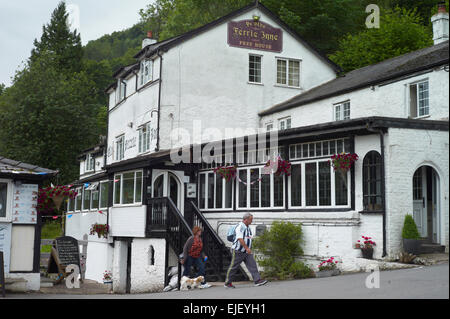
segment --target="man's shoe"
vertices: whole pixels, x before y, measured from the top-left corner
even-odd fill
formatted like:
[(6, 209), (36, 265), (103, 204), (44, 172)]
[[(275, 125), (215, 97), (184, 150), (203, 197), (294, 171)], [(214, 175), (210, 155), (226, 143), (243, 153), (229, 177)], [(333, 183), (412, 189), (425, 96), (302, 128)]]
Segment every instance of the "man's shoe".
[(235, 288), (235, 286), (231, 283), (225, 283), (224, 286), (226, 288)]
[(259, 280), (255, 282), (255, 286), (261, 286), (267, 283), (267, 280), (259, 279), (261, 280)]

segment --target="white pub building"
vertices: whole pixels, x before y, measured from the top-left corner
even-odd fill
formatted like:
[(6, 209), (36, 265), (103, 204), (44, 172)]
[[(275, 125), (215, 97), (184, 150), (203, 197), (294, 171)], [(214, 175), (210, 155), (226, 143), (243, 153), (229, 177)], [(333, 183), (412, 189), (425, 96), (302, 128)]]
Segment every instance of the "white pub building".
[[(66, 235), (81, 239), (85, 233), (89, 235), (86, 271), (86, 278), (101, 281), (104, 270), (112, 270), (114, 292), (136, 292), (162, 291), (167, 281), (167, 267), (174, 266), (193, 225), (201, 225), (208, 260), (207, 273), (211, 280), (222, 280), (230, 259), (225, 238), (228, 227), (240, 221), (245, 212), (250, 211), (254, 216), (253, 231), (257, 235), (274, 221), (301, 223), (304, 231), (304, 258), (314, 265), (324, 258), (333, 256), (342, 262), (340, 267), (350, 269), (362, 255), (354, 245), (364, 234), (376, 242), (374, 259), (393, 260), (402, 250), (401, 233), (405, 214), (413, 214), (422, 237), (427, 239), (429, 246), (448, 251), (449, 241), (449, 141), (449, 91), (448, 14), (442, 9), (432, 18), (435, 45), (343, 74), (340, 68), (313, 48), (264, 6), (256, 2), (195, 30), (160, 42), (147, 37), (136, 57), (136, 63), (122, 68), (113, 75), (117, 81), (105, 90), (109, 95), (107, 140), (80, 155), (80, 178), (76, 183), (79, 193), (77, 199), (69, 202), (66, 220)], [(359, 158), (345, 175), (338, 174), (330, 164), (331, 155), (343, 153), (357, 153)], [(262, 175), (267, 159), (279, 155), (291, 164), (291, 175)], [(199, 162), (194, 150), (213, 140), (226, 149), (210, 163)], [(213, 171), (215, 167), (236, 165), (236, 178), (228, 181)], [(171, 160), (171, 150), (181, 146), (190, 153), (189, 160), (179, 163)], [(108, 239), (89, 234), (93, 223), (109, 224)], [(260, 139), (271, 134), (255, 134), (259, 130), (278, 133), (278, 144), (275, 148)], [(178, 140), (171, 137), (177, 129), (184, 134)], [(244, 268), (241, 277), (248, 278)]]

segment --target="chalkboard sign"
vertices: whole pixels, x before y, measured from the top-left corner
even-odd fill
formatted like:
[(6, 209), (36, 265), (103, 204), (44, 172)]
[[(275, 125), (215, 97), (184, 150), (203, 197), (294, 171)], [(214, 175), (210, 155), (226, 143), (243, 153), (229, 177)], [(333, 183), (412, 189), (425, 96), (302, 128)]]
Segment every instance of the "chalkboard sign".
[(77, 265), (81, 272), (80, 256), (78, 242), (75, 238), (68, 236), (64, 236), (55, 239), (48, 265), (48, 273), (58, 273), (61, 275), (60, 280), (67, 275), (65, 271), (66, 266), (73, 264)]
[(2, 292), (2, 296), (5, 297), (5, 284), (4, 267), (4, 260), (3, 251), (0, 251), (0, 287)]
[(66, 266), (72, 264), (78, 265), (81, 270), (80, 263), (80, 254), (79, 250), (78, 241), (72, 237), (66, 236), (64, 237), (60, 237), (55, 239), (56, 245), (56, 249), (58, 254), (59, 260), (61, 265)]

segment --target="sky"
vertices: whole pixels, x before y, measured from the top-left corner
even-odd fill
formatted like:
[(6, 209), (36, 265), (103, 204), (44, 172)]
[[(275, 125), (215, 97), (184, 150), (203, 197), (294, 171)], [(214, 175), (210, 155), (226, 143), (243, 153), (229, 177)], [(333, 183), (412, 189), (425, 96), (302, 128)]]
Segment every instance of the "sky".
[[(21, 68), (22, 63), (29, 58), (33, 45), (34, 39), (40, 39), (42, 32), (42, 27), (50, 22), (52, 12), (61, 0), (0, 0), (0, 84), (4, 83), (7, 87), (11, 85), (11, 79), (17, 69)], [(140, 9), (143, 9), (154, 0), (66, 0), (66, 5), (71, 14), (72, 25), (78, 27), (83, 45), (104, 35), (129, 28), (138, 22), (140, 17), (138, 13)]]

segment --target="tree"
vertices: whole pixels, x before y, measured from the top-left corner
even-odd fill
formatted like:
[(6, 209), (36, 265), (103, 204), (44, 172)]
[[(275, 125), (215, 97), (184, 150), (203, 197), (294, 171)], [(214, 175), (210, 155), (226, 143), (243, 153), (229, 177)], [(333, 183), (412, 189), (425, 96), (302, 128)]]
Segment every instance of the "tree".
[(99, 130), (97, 124), (97, 119), (99, 112), (99, 105), (95, 103), (95, 97), (93, 93), (94, 85), (85, 72), (81, 72), (69, 74), (60, 72), (54, 63), (57, 58), (53, 52), (41, 51), (40, 56), (29, 62), (23, 70), (17, 72), (12, 85), (0, 99), (0, 139), (2, 143), (0, 147), (0, 152), (3, 156), (60, 171), (59, 182), (68, 183), (76, 179), (79, 173), (79, 165), (77, 157), (83, 150), (98, 142)]
[(66, 7), (65, 2), (60, 2), (57, 7), (53, 12), (49, 23), (43, 26), (43, 33), (39, 42), (36, 38), (34, 41), (34, 47), (32, 50), (30, 60), (34, 61), (40, 57), (43, 53), (48, 51), (54, 53), (55, 63), (56, 67), (60, 71), (77, 72), (81, 70), (82, 66), (83, 49), (81, 42), (80, 34), (75, 30), (71, 33), (68, 23), (68, 14), (66, 11)]
[(330, 55), (330, 59), (342, 67), (346, 72), (369, 65), (377, 63), (390, 58), (433, 45), (431, 32), (430, 28), (423, 25), (421, 17), (413, 10), (408, 10), (400, 8), (392, 10), (382, 10), (380, 17), (380, 28), (374, 28), (363, 31), (355, 35), (348, 35), (341, 40), (339, 46), (339, 50), (335, 53)]
[(0, 96), (3, 94), (6, 89), (5, 84), (1, 83), (0, 84)]

